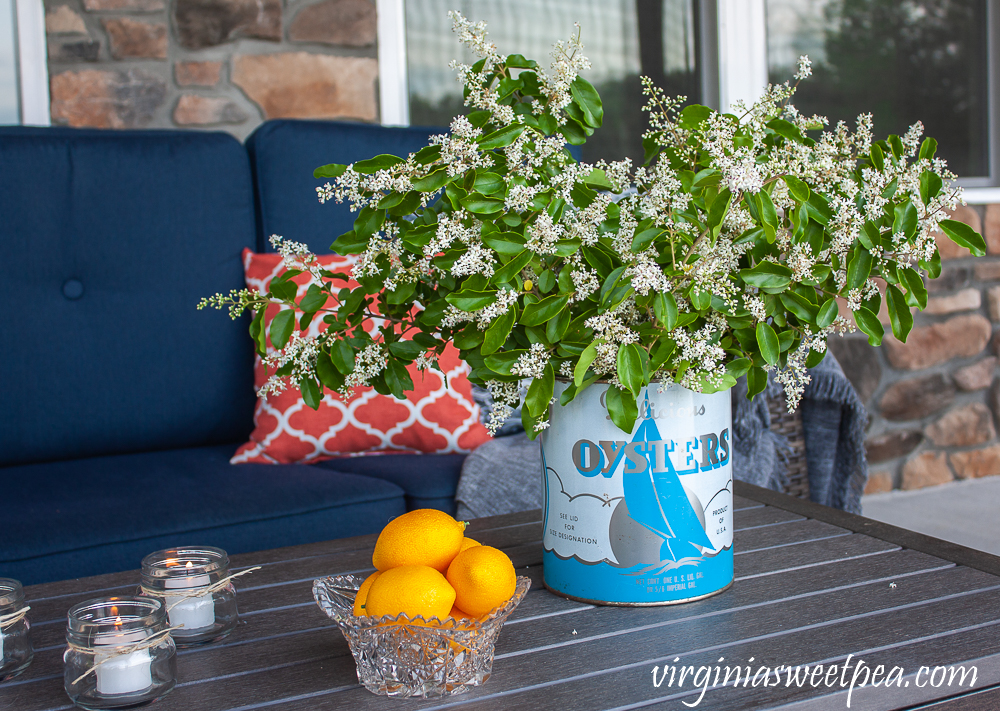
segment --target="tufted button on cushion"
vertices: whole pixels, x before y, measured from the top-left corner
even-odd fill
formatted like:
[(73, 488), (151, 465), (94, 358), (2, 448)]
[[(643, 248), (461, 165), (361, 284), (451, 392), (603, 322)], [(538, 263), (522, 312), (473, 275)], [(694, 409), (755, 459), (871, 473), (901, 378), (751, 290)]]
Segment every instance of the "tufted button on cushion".
[(62, 291), (64, 296), (68, 299), (75, 300), (81, 297), (84, 292), (84, 287), (81, 281), (77, 279), (69, 279), (63, 284)]

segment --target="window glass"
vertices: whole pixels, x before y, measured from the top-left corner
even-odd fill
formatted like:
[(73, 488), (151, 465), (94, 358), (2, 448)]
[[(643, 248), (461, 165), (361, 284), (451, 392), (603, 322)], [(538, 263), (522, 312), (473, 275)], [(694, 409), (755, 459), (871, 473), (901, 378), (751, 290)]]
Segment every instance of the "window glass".
[(504, 54), (519, 53), (537, 60), (547, 67), (553, 42), (568, 39), (575, 30), (573, 22), (580, 22), (585, 53), (594, 67), (583, 74), (600, 92), (604, 105), (604, 124), (583, 148), (584, 160), (619, 159), (625, 155), (642, 162), (641, 135), (646, 129), (639, 75), (648, 74), (670, 94), (685, 94), (692, 103), (700, 100), (698, 65), (699, 48), (695, 0), (471, 0), (406, 0), (406, 24), (411, 125), (447, 125), (453, 116), (465, 113), (460, 87), (448, 65), (452, 58), (471, 65), (475, 59), (456, 39), (446, 12), (457, 8), (473, 22), (486, 20), (491, 39)]
[(864, 111), (873, 113), (876, 137), (904, 133), (911, 124), (921, 119), (927, 133), (939, 141), (938, 153), (959, 176), (973, 177), (989, 175), (987, 14), (984, 0), (766, 0), (770, 82), (777, 83), (792, 79), (798, 56), (808, 54), (813, 63), (813, 76), (801, 83), (793, 101), (801, 113), (826, 115), (831, 121), (846, 120), (853, 129), (855, 118)]
[(19, 110), (15, 31), (13, 0), (0, 0), (0, 125), (20, 123)]

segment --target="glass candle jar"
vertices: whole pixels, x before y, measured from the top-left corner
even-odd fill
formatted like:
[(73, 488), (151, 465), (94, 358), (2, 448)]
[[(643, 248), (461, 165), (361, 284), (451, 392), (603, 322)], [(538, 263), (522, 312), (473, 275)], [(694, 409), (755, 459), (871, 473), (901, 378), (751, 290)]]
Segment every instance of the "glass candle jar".
[(179, 647), (187, 647), (215, 641), (227, 635), (235, 628), (238, 618), (235, 587), (229, 582), (229, 560), (225, 550), (209, 547), (187, 547), (154, 552), (142, 561), (141, 594), (157, 598), (164, 603), (171, 627), (179, 627), (170, 633)]
[(19, 674), (29, 666), (33, 656), (33, 651), (29, 636), (30, 625), (26, 615), (28, 610), (24, 602), (23, 590), (19, 581), (0, 577), (0, 682), (5, 681)]
[(68, 612), (67, 649), (64, 655), (64, 684), (66, 692), (74, 703), (86, 710), (128, 708), (152, 702), (169, 692), (176, 684), (176, 647), (170, 635), (165, 608), (160, 600), (143, 597), (112, 597), (90, 600), (73, 606)]

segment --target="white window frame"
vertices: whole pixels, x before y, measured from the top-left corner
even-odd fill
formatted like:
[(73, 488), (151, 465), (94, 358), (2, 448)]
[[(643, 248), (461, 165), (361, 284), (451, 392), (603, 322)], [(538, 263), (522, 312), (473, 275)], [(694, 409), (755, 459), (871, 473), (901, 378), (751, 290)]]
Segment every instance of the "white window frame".
[(16, 41), (17, 45), (20, 115), (21, 125), (50, 126), (49, 80), (48, 73), (44, 10), (42, 0), (15, 0)]
[[(705, 35), (702, 39), (703, 93), (705, 103), (727, 113), (739, 99), (749, 105), (762, 95), (768, 83), (768, 74), (765, 0), (703, 0), (700, 4)], [(379, 89), (382, 125), (409, 125), (409, 104), (406, 53), (405, 17), (405, 0), (376, 0), (378, 16)], [(1000, 186), (990, 186), (990, 182), (1000, 184), (1000, 66), (1000, 0), (988, 0), (988, 64), (990, 69), (988, 102), (990, 154), (990, 178), (960, 179), (967, 203), (978, 204), (1000, 202)], [(33, 0), (18, 0), (19, 4)]]

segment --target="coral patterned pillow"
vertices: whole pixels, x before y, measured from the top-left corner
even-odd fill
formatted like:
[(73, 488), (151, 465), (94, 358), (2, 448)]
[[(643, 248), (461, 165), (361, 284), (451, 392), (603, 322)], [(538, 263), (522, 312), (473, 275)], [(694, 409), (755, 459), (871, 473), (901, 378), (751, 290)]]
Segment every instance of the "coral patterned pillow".
[[(467, 453), (490, 438), (480, 419), (479, 406), (474, 402), (468, 377), (469, 366), (460, 359), (457, 349), (449, 345), (438, 362), (447, 375), (447, 383), (438, 370), (419, 371), (411, 364), (408, 370), (415, 386), (404, 401), (378, 394), (371, 387), (355, 388), (354, 397), (347, 401), (327, 390), (317, 411), (304, 404), (299, 390), (292, 387), (257, 401), (254, 418), (255, 427), (248, 442), (240, 447), (231, 459), (232, 463), (282, 463), (315, 462), (333, 458), (378, 453)], [(266, 292), (270, 281), (283, 271), (281, 255), (271, 253), (259, 254), (246, 249), (243, 254), (246, 284), (249, 288)], [(327, 255), (319, 257), (320, 264), (331, 271), (348, 273), (356, 260), (350, 256)], [(268, 373), (259, 356), (255, 363), (255, 387), (259, 388), (267, 381)], [(310, 275), (304, 274), (293, 279), (299, 286), (299, 297), (304, 296)], [(275, 304), (267, 311), (265, 320), (268, 325), (281, 308)], [(318, 318), (309, 327), (314, 336), (326, 325)]]

